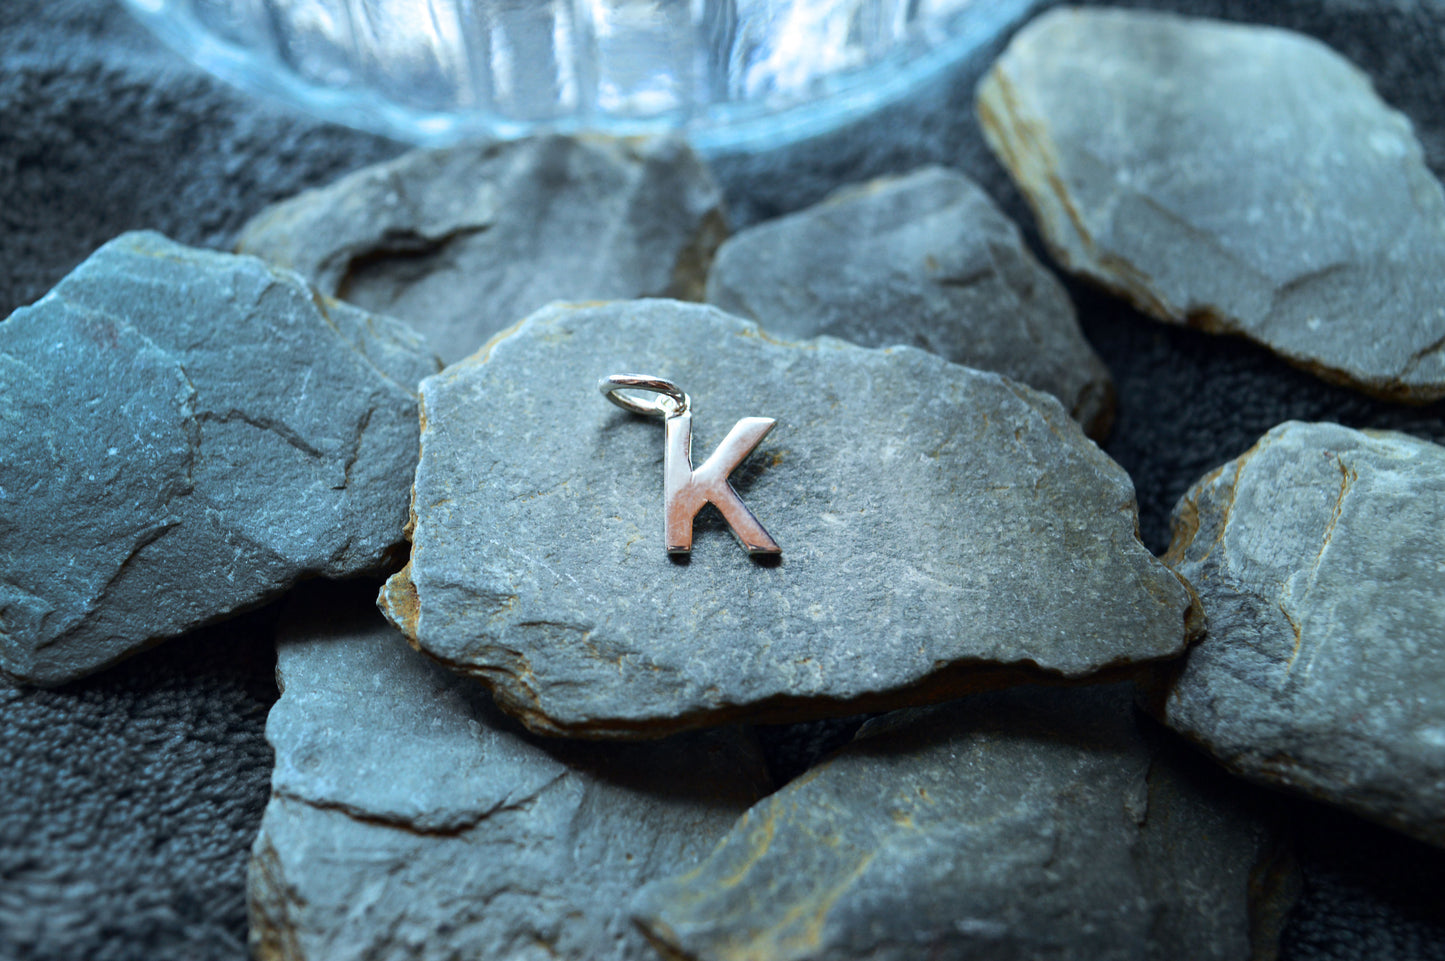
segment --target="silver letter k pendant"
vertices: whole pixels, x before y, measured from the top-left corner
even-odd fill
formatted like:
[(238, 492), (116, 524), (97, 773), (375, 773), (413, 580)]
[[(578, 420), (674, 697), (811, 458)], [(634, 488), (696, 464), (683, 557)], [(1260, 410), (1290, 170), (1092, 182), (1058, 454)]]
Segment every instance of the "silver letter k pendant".
[[(691, 552), (694, 517), (709, 502), (718, 509), (742, 545), (753, 555), (780, 555), (781, 549), (727, 481), (732, 472), (745, 460), (776, 424), (775, 418), (747, 417), (737, 422), (711, 456), (694, 470), (691, 459), (692, 414), (690, 400), (676, 385), (659, 378), (636, 375), (614, 375), (599, 382), (599, 389), (614, 403), (632, 412), (664, 417), (666, 436), (664, 467), (665, 519), (665, 543), (668, 553), (686, 554)], [(661, 394), (657, 400), (644, 400), (619, 392), (624, 388)]]

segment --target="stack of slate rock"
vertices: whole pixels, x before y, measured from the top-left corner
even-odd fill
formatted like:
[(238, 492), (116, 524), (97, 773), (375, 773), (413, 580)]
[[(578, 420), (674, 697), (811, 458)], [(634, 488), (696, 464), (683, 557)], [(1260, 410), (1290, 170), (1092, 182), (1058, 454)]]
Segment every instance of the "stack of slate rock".
[[(1242, 777), (1307, 793), (1439, 846), (1445, 831), (1445, 448), (1405, 435), (1291, 421), (1201, 479), (1176, 506), (1171, 550), (1159, 560), (1138, 540), (1134, 484), (1097, 446), (1115, 414), (1112, 380), (1081, 334), (1068, 295), (982, 188), (937, 166), (843, 190), (815, 207), (726, 237), (721, 196), (705, 166), (680, 142), (550, 138), (412, 154), (277, 205), (249, 224), (236, 255), (191, 249), (145, 232), (114, 239), (0, 332), (0, 670), (23, 683), (53, 685), (96, 671), (148, 645), (292, 592), (279, 645), (273, 793), (250, 863), (251, 945), (258, 958), (1240, 958), (1269, 956), (1295, 884), (1268, 798), (1196, 759), (1185, 737)], [(1403, 403), (1445, 397), (1445, 200), (1410, 129), (1356, 69), (1321, 44), (1286, 32), (1137, 12), (1058, 9), (1022, 30), (978, 89), (983, 131), (1031, 205), (1053, 260), (1165, 321), (1250, 337), (1319, 376)], [(746, 415), (778, 420), (732, 484), (783, 549), (779, 563), (758, 563), (705, 511), (685, 564), (664, 551), (661, 427), (604, 403), (595, 381), (628, 370), (671, 378), (691, 394), (699, 453)], [(851, 716), (875, 714), (847, 745), (786, 785), (772, 784), (750, 725)], [(389, 574), (374, 610), (375, 583), (298, 583)]]

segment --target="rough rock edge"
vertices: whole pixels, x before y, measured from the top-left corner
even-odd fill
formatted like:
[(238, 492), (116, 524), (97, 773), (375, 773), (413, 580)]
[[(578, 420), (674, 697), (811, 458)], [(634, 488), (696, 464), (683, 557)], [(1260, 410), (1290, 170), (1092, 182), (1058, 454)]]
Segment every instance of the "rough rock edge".
[[(1162, 724), (1183, 737), (1233, 775), (1270, 788), (1292, 790), (1332, 807), (1337, 807), (1428, 844), (1445, 847), (1445, 827), (1434, 831), (1418, 824), (1402, 822), (1386, 814), (1340, 797), (1335, 789), (1322, 786), (1308, 769), (1294, 766), (1276, 768), (1269, 766), (1251, 767), (1241, 762), (1242, 755), (1223, 756), (1198, 732), (1168, 724), (1168, 699), (1188, 664), (1185, 656), (1157, 670), (1140, 700), (1141, 706)], [(1198, 535), (1201, 525), (1198, 500), (1204, 490), (1216, 484), (1228, 472), (1228, 503), (1221, 513), (1218, 535), (1198, 563), (1203, 564), (1227, 535), (1239, 478), (1248, 462), (1272, 443), (1271, 430), (1242, 454), (1205, 474), (1184, 493), (1171, 514), (1171, 543), (1161, 559), (1187, 585), (1187, 579), (1176, 568), (1186, 561), (1186, 553)], [(1416, 442), (1420, 439), (1397, 431), (1367, 429), (1357, 431), (1367, 437), (1386, 439), (1404, 437)], [(1334, 509), (1336, 518), (1353, 480), (1346, 474)], [(1280, 609), (1295, 632), (1296, 650), (1301, 642), (1300, 627), (1292, 614)], [(1255, 599), (1273, 603), (1259, 594), (1250, 594)], [(1207, 628), (1194, 643), (1205, 640)]]
[[(369, 262), (396, 257), (439, 253), (452, 242), (485, 231), (491, 224), (460, 223), (445, 232), (391, 231), (367, 238), (349, 240), (318, 266), (317, 285), (335, 289), (334, 299), (345, 301), (356, 270)], [(287, 229), (283, 224), (298, 222), (297, 211), (308, 211), (317, 198), (344, 195), (351, 192), (369, 193), (390, 182), (398, 167), (412, 161), (421, 148), (345, 175), (326, 185), (311, 188), (262, 211), (243, 226), (232, 248), (235, 254), (253, 256), (256, 240)], [(685, 245), (679, 250), (665, 288), (648, 295), (702, 303), (707, 279), (716, 251), (731, 233), (725, 211), (725, 199), (703, 157), (693, 152), (693, 158), (716, 191), (716, 202), (703, 216)], [(582, 134), (570, 139), (616, 153), (640, 167), (648, 164), (652, 147), (668, 145), (667, 135), (612, 138), (604, 135)], [(292, 263), (281, 264), (282, 269), (296, 269)], [(493, 152), (506, 144), (496, 144)]]
[[(364, 338), (369, 335), (379, 344), (405, 345), (431, 358), (438, 372), (442, 366), (410, 326), (324, 295), (292, 269), (277, 266), (248, 253), (233, 254), (182, 244), (155, 230), (142, 229), (125, 233), (101, 246), (107, 247), (128, 238), (146, 244), (182, 247), (186, 255), (198, 254), (204, 259), (232, 257), (245, 261), (233, 270), (259, 270), (273, 285), (298, 288), (308, 294), (317, 318), (331, 331), (338, 346), (350, 352), (385, 388), (419, 402), (418, 386), (405, 384), (364, 350)], [(316, 578), (380, 576), (396, 569), (406, 556), (411, 527), (407, 526), (372, 564), (346, 572), (333, 569), (351, 547), (350, 537), (339, 544), (333, 554), (317, 565), (299, 568), (273, 591), (217, 609), (213, 614), (192, 620), (177, 629), (136, 639), (130, 646), (88, 666), (82, 673), (42, 677), (33, 672), (33, 662), (26, 673), (17, 673), (0, 664), (0, 683), (52, 689), (106, 671), (136, 656), (193, 631), (208, 628), (259, 609), (297, 585)], [(172, 362), (189, 385), (190, 379), (183, 352), (163, 347), (122, 315), (76, 303), (54, 288), (32, 304), (17, 307), (15, 312), (36, 310), (52, 300), (70, 308), (104, 318), (132, 334)], [(139, 553), (180, 523), (175, 521), (156, 528), (137, 542), (69, 631), (83, 630), (106, 604), (114, 584)], [(343, 463), (347, 481), (359, 455), (370, 420), (369, 415), (360, 422)], [(291, 567), (293, 563), (233, 529), (231, 536)], [(348, 332), (331, 314), (336, 308), (355, 314), (356, 329)], [(167, 258), (171, 255), (145, 247), (125, 247), (127, 255)], [(192, 462), (200, 452), (200, 436), (191, 428), (187, 441)], [(297, 445), (294, 439), (267, 422), (254, 425), (278, 433), (288, 444)], [(189, 479), (179, 497), (196, 496), (194, 485)], [(384, 335), (377, 331), (377, 321), (390, 328)], [(186, 422), (194, 427), (196, 414), (190, 414)], [(46, 645), (64, 642), (61, 636)], [(308, 454), (316, 453), (305, 446), (300, 448)]]
[(296, 926), (291, 919), (286, 894), (287, 884), (279, 856), (271, 842), (263, 824), (253, 845), (247, 874), (246, 903), (248, 922), (248, 946), (252, 957), (259, 961), (305, 961), (305, 955), (296, 936)]
[[(1059, 171), (1058, 154), (1043, 124), (1029, 119), (1020, 96), (1004, 74), (1002, 57), (981, 80), (976, 95), (976, 110), (985, 141), (1006, 170), (1040, 226), (1039, 233), (1052, 258), (1071, 273), (1081, 277), (1155, 319), (1212, 334), (1239, 337), (1262, 346), (1286, 362), (1333, 385), (1359, 390), (1383, 400), (1423, 405), (1445, 398), (1445, 384), (1432, 387), (1406, 384), (1402, 379), (1428, 355), (1445, 351), (1445, 337), (1414, 354), (1406, 368), (1389, 377), (1363, 380), (1346, 371), (1294, 353), (1255, 337), (1234, 320), (1208, 305), (1191, 305), (1186, 309), (1170, 304), (1151, 288), (1150, 277), (1126, 260), (1099, 250), (1078, 209), (1073, 205)], [(1067, 12), (1056, 12), (1051, 16), (1068, 16)]]
[[(409, 555), (401, 568), (389, 576), (378, 592), (376, 603), (384, 618), (402, 634), (413, 648), (431, 657), (418, 643), (420, 612), (419, 594), (411, 577), (412, 559)], [(497, 344), (518, 331), (525, 321), (525, 317), (500, 330), (474, 353), (445, 369), (468, 367), (486, 362)], [(412, 546), (417, 520), (415, 475), (410, 490), (407, 520), (402, 532), (405, 543)], [(425, 448), (428, 422), (424, 391), (418, 389), (416, 393), (419, 424), (419, 447)]]
[[(1053, 272), (1037, 258), (1024, 239), (1018, 224), (984, 193), (997, 216), (1009, 226), (1021, 260), (1057, 286), (1068, 307), (1068, 322), (1086, 349), (1083, 367), (1091, 373), (1070, 401), (1057, 397), (1089, 438), (1101, 445), (1109, 436), (1117, 417), (1118, 394), (1112, 373), (1084, 334), (1073, 299)], [(761, 227), (804, 216), (810, 212), (841, 205), (876, 194), (904, 179), (926, 172), (944, 172), (962, 175), (982, 191), (982, 187), (957, 168), (934, 164), (926, 164), (907, 172), (882, 176), (840, 187), (813, 206), (753, 227)], [(957, 280), (947, 280), (948, 286), (971, 286), (987, 275), (980, 274), (961, 283)], [(749, 311), (736, 316), (761, 324), (758, 318)], [(1019, 291), (1005, 281), (1005, 285), (1017, 301)], [(697, 300), (717, 307), (706, 295)]]
[(730, 234), (730, 229), (723, 209), (719, 206), (708, 211), (687, 243), (679, 252), (673, 267), (669, 287), (658, 295), (679, 300), (700, 303), (705, 302), (705, 291), (707, 279), (717, 251)]
[(1069, 413), (1079, 423), (1088, 437), (1101, 445), (1111, 434), (1118, 415), (1118, 401), (1117, 390), (1110, 371), (1105, 382), (1087, 382), (1080, 390)]
[[(1276, 961), (1287, 916), (1303, 892), (1303, 880), (1290, 843), (1287, 825), (1277, 824), (1273, 838), (1261, 846), (1259, 855), (1249, 871), (1247, 885), (1247, 936), (1250, 948), (1249, 961)], [(686, 951), (676, 931), (658, 917), (634, 916), (633, 921), (664, 961), (709, 961), (701, 955)], [(1145, 794), (1137, 825), (1141, 832), (1152, 811), (1154, 785), (1159, 774), (1161, 760), (1170, 749), (1162, 743), (1156, 743), (1143, 772)], [(767, 819), (766, 837), (771, 837), (776, 809), (765, 797), (741, 817), (738, 826), (751, 820), (755, 811)], [(802, 784), (822, 774), (834, 757), (847, 750), (849, 745), (844, 745), (818, 761), (815, 766), (791, 783)], [(824, 904), (809, 927), (813, 938), (819, 937), (828, 915), (830, 903)], [(701, 865), (692, 871), (678, 876), (675, 880), (685, 880), (696, 876), (703, 869)], [(888, 723), (888, 717), (869, 722), (869, 727)]]

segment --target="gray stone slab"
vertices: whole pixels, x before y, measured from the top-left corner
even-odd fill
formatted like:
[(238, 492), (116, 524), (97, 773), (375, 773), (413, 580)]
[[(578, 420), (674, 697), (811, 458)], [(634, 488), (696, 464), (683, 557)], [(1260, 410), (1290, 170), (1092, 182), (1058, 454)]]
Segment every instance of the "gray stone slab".
[(1279, 867), (1268, 812), (1191, 768), (1185, 759), (1136, 726), (1127, 687), (1071, 691), (1031, 688), (981, 695), (939, 707), (898, 712), (867, 723), (853, 744), (750, 810), (697, 869), (645, 887), (632, 906), (639, 921), (674, 959), (913, 961), (920, 958), (1080, 961), (1270, 957), (1275, 936), (1267, 924), (1252, 930), (1253, 917), (1278, 917), (1291, 892), (1291, 875)]
[(417, 451), (415, 384), (438, 367), (413, 333), (398, 324), (318, 296), (293, 274), (275, 270), (252, 258), (198, 251), (149, 233), (134, 233), (103, 246), (34, 306), (16, 311), (0, 328), (0, 670), (17, 679), (50, 685), (89, 673), (145, 645), (273, 597), (305, 575), (344, 576), (379, 569), (402, 538), (407, 488)]
[(295, 604), (278, 643), (278, 677), (284, 693), (267, 720), (267, 736), (277, 752), (272, 794), (253, 853), (249, 884), (252, 953), (263, 959), (530, 959), (617, 961), (657, 957), (627, 916), (626, 902), (645, 882), (690, 868), (769, 786), (756, 747), (736, 731), (696, 734), (653, 744), (600, 745), (540, 739), (522, 732), (494, 707), (481, 686), (449, 672), (415, 651), (370, 608), (371, 593), (330, 586)]
[[(501, 706), (537, 730), (587, 736), (642, 737), (738, 718), (792, 719), (908, 705), (1022, 677), (1068, 679), (1180, 653), (1197, 624), (1189, 592), (1137, 539), (1134, 493), (1126, 474), (1087, 438), (1054, 398), (990, 373), (961, 367), (914, 348), (865, 349), (830, 338), (788, 344), (712, 307), (668, 301), (635, 301), (596, 306), (545, 308), (485, 351), (422, 383), (422, 453), (414, 487), (411, 565), (389, 582), (381, 600), (390, 617), (423, 651), (492, 685)], [(663, 424), (617, 410), (596, 392), (596, 379), (623, 370), (669, 376), (693, 396), (697, 464), (742, 416), (772, 416), (779, 423), (734, 478), (743, 499), (782, 548), (780, 564), (751, 561), (722, 525), (700, 516), (689, 564), (669, 559), (663, 543)]]
[(705, 166), (684, 142), (675, 138), (568, 137), (549, 135), (512, 142), (418, 151), (350, 174), (328, 187), (305, 192), (258, 214), (241, 233), (238, 248), (299, 272), (325, 293), (412, 323), (448, 364), (472, 354), (497, 332), (553, 300), (604, 300), (654, 296), (701, 299), (713, 252), (726, 233), (721, 194)]
[(1250, 337), (1324, 378), (1393, 399), (1425, 402), (1445, 395), (1445, 191), (1428, 169), (1410, 121), (1381, 101), (1365, 74), (1316, 40), (1286, 31), (1138, 11), (1063, 9), (1042, 16), (1017, 36), (979, 88), (978, 109), (987, 138), (1030, 202), (1049, 247), (1063, 266), (1113, 289), (1157, 318)]
[(1113, 386), (1108, 372), (1081, 333), (1067, 292), (1024, 246), (1019, 231), (979, 186), (959, 172), (927, 166), (906, 175), (841, 189), (815, 207), (747, 229), (721, 245), (708, 278), (707, 300), (733, 314), (758, 322), (767, 332), (795, 339), (825, 334), (873, 348), (902, 344), (926, 349), (959, 364), (997, 372), (1056, 396), (1093, 437), (1106, 435), (1113, 413)]
[(1166, 703), (1167, 722), (1195, 739), (1238, 773), (1330, 801), (1438, 845), (1445, 845), (1445, 539), (1445, 448), (1395, 432), (1360, 432), (1336, 425), (1288, 422), (1267, 433), (1254, 448), (1198, 481), (1176, 508), (1169, 559), (1196, 587), (1209, 619), (1208, 635), (1192, 652)]

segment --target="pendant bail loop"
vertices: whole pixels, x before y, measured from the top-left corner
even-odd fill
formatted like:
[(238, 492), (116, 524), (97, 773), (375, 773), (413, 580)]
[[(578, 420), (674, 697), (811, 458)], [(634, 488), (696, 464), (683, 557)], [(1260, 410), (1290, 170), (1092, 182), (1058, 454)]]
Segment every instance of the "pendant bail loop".
[[(600, 392), (611, 402), (629, 412), (646, 416), (669, 417), (679, 416), (691, 409), (690, 397), (671, 381), (654, 376), (634, 374), (614, 374), (599, 380), (597, 385)], [(623, 390), (642, 391), (662, 395), (656, 399), (645, 399), (622, 393)]]

